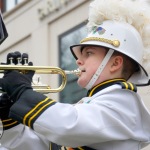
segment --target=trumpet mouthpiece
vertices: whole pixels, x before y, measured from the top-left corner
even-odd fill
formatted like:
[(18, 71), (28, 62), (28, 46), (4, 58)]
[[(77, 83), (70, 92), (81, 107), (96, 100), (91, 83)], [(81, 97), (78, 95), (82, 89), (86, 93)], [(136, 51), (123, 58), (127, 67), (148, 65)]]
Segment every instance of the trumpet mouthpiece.
[(81, 74), (81, 70), (79, 69), (75, 69), (77, 70), (70, 70), (72, 71), (66, 70), (65, 69), (65, 73), (68, 74), (73, 74), (79, 76)]

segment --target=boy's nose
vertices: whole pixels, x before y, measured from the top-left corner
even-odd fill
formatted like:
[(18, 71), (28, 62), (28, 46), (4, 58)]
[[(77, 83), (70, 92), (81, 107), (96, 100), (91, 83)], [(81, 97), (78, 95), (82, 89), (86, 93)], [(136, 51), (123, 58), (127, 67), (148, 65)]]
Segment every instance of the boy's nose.
[(77, 59), (76, 62), (76, 63), (78, 66), (83, 64), (83, 61), (81, 59)]

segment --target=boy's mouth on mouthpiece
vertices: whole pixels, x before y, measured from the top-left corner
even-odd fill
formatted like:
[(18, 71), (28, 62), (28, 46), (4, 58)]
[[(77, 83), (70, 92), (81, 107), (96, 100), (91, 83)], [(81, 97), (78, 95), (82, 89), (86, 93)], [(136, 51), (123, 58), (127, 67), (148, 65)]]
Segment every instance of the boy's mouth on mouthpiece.
[(79, 68), (81, 72), (82, 74), (82, 72), (86, 72), (87, 71), (83, 68)]
[(79, 76), (81, 76), (82, 73), (87, 71), (84, 70), (86, 69), (79, 68), (80, 72), (78, 75)]

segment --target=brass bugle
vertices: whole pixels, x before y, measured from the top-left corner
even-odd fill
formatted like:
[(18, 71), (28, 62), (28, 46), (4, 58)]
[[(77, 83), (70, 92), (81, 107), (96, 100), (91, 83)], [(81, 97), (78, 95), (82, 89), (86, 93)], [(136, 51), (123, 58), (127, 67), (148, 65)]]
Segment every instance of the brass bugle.
[[(17, 70), (21, 72), (29, 71), (31, 70), (36, 72), (34, 73), (41, 74), (58, 74), (62, 76), (62, 82), (60, 86), (58, 88), (54, 89), (50, 88), (50, 86), (47, 86), (47, 88), (43, 88), (41, 87), (43, 86), (39, 86), (42, 88), (37, 88), (34, 89), (34, 84), (33, 87), (33, 88), (35, 91), (42, 93), (54, 93), (62, 91), (65, 87), (67, 82), (67, 74), (73, 74), (78, 76), (81, 72), (79, 69), (75, 70), (70, 70), (72, 71), (66, 70), (62, 70), (62, 69), (58, 67), (44, 66), (30, 66), (14, 65), (0, 65), (0, 73), (4, 73), (6, 71), (13, 70)], [(39, 87), (37, 86), (35, 85), (35, 87)]]

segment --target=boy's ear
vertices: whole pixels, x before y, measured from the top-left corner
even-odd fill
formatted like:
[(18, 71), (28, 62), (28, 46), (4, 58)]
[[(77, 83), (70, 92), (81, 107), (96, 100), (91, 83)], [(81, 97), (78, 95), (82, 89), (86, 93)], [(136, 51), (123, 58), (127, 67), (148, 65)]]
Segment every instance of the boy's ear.
[(114, 56), (112, 59), (110, 70), (110, 72), (114, 72), (120, 69), (121, 67), (122, 69), (123, 63), (123, 57), (121, 56)]

